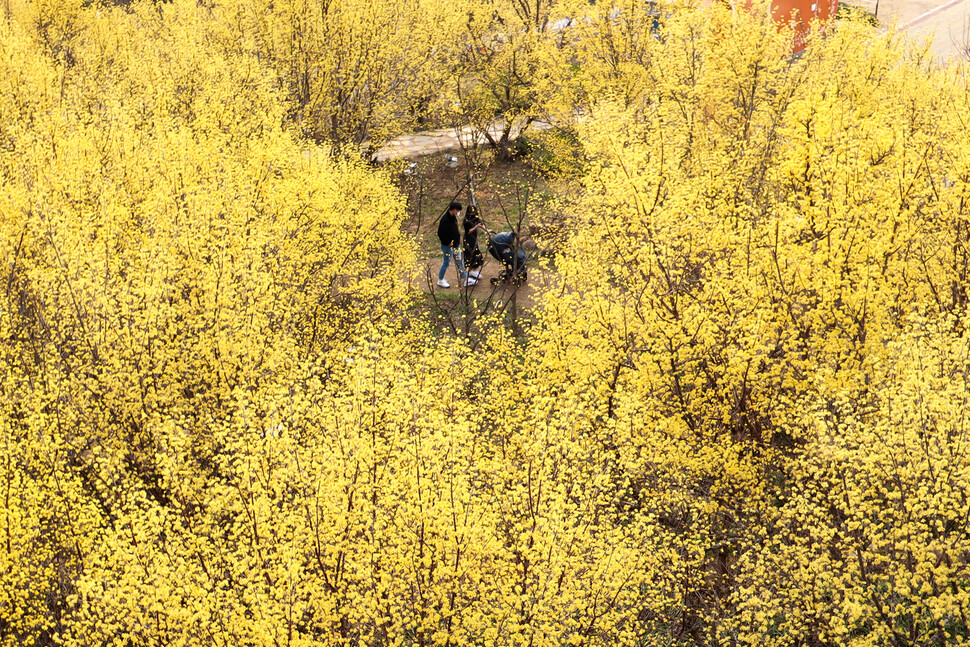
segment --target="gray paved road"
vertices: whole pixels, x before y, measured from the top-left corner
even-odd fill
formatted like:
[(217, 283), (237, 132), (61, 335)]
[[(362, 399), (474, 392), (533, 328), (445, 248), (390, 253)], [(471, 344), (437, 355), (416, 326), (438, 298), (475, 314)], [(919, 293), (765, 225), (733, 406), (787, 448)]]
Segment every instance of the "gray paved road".
[(939, 61), (970, 60), (970, 0), (950, 0), (914, 18), (902, 26), (912, 37), (933, 39), (933, 52)]
[(959, 59), (966, 61), (970, 60), (970, 0), (880, 0), (877, 16), (884, 24), (895, 25), (910, 37), (933, 40), (932, 50), (936, 58), (942, 63)]

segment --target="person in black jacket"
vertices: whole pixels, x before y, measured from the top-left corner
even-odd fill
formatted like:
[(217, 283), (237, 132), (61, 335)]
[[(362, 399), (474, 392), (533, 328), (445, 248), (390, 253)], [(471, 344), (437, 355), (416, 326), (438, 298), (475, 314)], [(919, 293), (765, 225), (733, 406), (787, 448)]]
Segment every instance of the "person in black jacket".
[(443, 255), (443, 261), (438, 276), (438, 286), (444, 288), (451, 288), (450, 284), (444, 278), (451, 258), (454, 257), (459, 276), (460, 285), (466, 282), (466, 273), (460, 248), (461, 242), (457, 219), (458, 214), (463, 206), (457, 202), (452, 202), (449, 206), (447, 211), (440, 221), (437, 232)]
[(478, 245), (478, 231), (484, 229), (484, 224), (479, 215), (476, 205), (469, 205), (466, 209), (462, 224), (464, 230), (463, 243), (463, 258), (468, 274), (468, 286), (474, 286), (480, 278), (480, 270), (484, 262), (484, 257)]

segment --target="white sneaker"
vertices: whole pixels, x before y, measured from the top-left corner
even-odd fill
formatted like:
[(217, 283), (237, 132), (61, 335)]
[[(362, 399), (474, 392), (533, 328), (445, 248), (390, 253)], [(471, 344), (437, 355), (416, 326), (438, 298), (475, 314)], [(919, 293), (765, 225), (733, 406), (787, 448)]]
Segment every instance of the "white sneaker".
[(476, 281), (480, 279), (480, 272), (476, 270), (470, 270), (468, 274), (469, 277), (476, 280)]
[(445, 288), (449, 288), (452, 286), (444, 279), (439, 279), (437, 283), (438, 287)]
[(469, 287), (476, 285), (478, 282), (478, 278), (470, 276), (468, 277), (466, 285)]

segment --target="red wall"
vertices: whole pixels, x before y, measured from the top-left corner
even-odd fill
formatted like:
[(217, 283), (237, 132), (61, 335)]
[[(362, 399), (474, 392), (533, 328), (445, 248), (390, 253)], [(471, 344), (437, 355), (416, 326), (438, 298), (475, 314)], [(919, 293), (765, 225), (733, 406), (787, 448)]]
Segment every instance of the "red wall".
[(772, 0), (772, 11), (775, 19), (791, 24), (795, 32), (794, 52), (801, 52), (805, 47), (805, 40), (810, 30), (812, 21), (817, 19), (822, 22), (827, 22), (830, 18), (834, 18), (838, 4), (838, 0)]

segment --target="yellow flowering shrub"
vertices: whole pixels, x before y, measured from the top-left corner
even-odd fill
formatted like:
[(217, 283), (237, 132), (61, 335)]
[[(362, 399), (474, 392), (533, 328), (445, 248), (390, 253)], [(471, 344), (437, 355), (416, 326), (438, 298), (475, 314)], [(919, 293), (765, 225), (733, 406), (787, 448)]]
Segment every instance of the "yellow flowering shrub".
[(790, 460), (791, 489), (777, 515), (765, 529), (762, 541), (745, 559), (743, 581), (737, 592), (741, 612), (735, 629), (744, 642), (785, 645), (806, 637), (822, 643), (870, 645), (897, 644), (959, 644), (966, 641), (969, 574), (966, 561), (967, 470), (962, 458), (966, 429), (968, 342), (963, 319), (944, 317), (915, 323), (912, 331), (889, 345), (889, 357), (879, 370), (867, 397), (838, 386), (823, 387), (817, 396), (804, 402), (803, 446)]
[[(545, 380), (585, 399), (564, 405), (574, 419), (590, 419), (591, 455), (614, 453), (619, 482), (627, 484), (628, 505), (646, 516), (663, 544), (681, 547), (665, 572), (682, 574), (678, 583), (653, 578), (648, 586), (674, 613), (651, 615), (648, 636), (706, 644), (723, 639), (745, 643), (816, 644), (854, 640), (871, 644), (943, 643), (966, 635), (965, 568), (933, 540), (941, 532), (926, 511), (907, 524), (886, 512), (880, 491), (887, 460), (865, 460), (875, 445), (906, 446), (900, 417), (853, 417), (852, 457), (817, 444), (816, 421), (804, 413), (814, 403), (869, 403), (891, 385), (884, 373), (912, 326), (910, 316), (961, 317), (966, 303), (967, 190), (965, 116), (968, 101), (961, 69), (937, 69), (893, 38), (871, 39), (863, 26), (843, 24), (796, 59), (786, 58), (787, 36), (757, 15), (716, 7), (670, 17), (656, 39), (603, 49), (625, 26), (623, 21), (597, 23), (607, 36), (590, 35), (582, 54), (593, 74), (573, 79), (574, 95), (598, 98), (573, 122), (586, 153), (585, 201), (570, 223), (573, 235), (556, 263), (565, 284), (546, 300), (536, 344)], [(857, 572), (819, 551), (863, 523), (872, 523)], [(951, 471), (934, 487), (914, 488), (908, 505), (927, 511), (959, 497), (961, 477)], [(869, 498), (854, 526), (814, 498), (800, 507), (788, 497), (827, 496), (850, 489), (849, 499)], [(898, 531), (913, 537), (924, 564), (908, 562), (882, 580), (885, 564), (901, 558)], [(965, 387), (961, 382), (941, 405), (957, 417)], [(809, 600), (828, 602), (816, 616), (801, 611)], [(906, 408), (920, 401), (914, 393), (894, 391)], [(838, 487), (832, 482), (850, 470), (854, 481)], [(825, 468), (811, 468), (821, 451)]]

